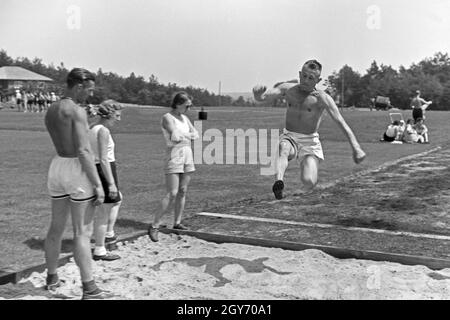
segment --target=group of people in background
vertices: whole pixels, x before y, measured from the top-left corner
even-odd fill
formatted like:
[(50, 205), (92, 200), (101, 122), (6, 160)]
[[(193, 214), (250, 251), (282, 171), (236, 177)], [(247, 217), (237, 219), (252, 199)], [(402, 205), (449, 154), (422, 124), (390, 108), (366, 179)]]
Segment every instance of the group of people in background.
[(433, 101), (427, 101), (420, 97), (421, 92), (417, 90), (414, 97), (411, 101), (412, 115), (413, 119), (408, 119), (406, 123), (402, 120), (396, 120), (391, 123), (385, 131), (381, 140), (382, 141), (394, 143), (429, 143), (428, 133), (428, 129), (424, 123), (425, 121), (425, 111), (432, 102)]
[(45, 112), (51, 104), (60, 99), (54, 92), (34, 91), (16, 90), (14, 98), (19, 112)]
[(429, 143), (428, 129), (424, 123), (424, 118), (418, 118), (414, 121), (413, 119), (408, 119), (406, 123), (402, 120), (396, 120), (391, 123), (385, 131), (381, 140), (382, 141), (394, 143)]

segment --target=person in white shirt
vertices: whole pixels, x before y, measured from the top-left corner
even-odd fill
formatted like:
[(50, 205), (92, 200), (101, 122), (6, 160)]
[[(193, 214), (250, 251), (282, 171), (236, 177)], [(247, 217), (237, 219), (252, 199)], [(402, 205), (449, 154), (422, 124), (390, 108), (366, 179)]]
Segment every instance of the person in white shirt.
[(389, 125), (387, 129), (383, 135), (383, 139), (381, 140), (388, 142), (393, 142), (397, 138), (400, 125), (399, 121), (395, 120), (394, 122)]
[(19, 113), (21, 110), (22, 99), (22, 95), (20, 91), (20, 90), (16, 89), (15, 94), (16, 102)]
[(97, 208), (94, 223), (94, 227), (95, 247), (93, 256), (94, 260), (98, 260), (113, 261), (121, 257), (106, 250), (105, 243), (114, 243), (117, 238), (114, 232), (114, 227), (122, 201), (122, 195), (119, 189), (115, 158), (115, 144), (109, 129), (121, 120), (122, 104), (110, 99), (102, 102), (98, 107), (96, 111), (97, 121), (92, 121), (90, 125), (89, 136), (91, 147), (94, 153), (96, 166), (103, 188), (105, 195), (105, 199), (103, 204)]
[(162, 201), (162, 207), (160, 211), (155, 214), (153, 223), (148, 227), (148, 235), (152, 241), (158, 242), (158, 229), (160, 225), (162, 217), (166, 214), (174, 202), (175, 210), (173, 229), (188, 229), (181, 224), (182, 214), (184, 210), (187, 188), (191, 178), (191, 174), (195, 171), (191, 141), (199, 137), (197, 130), (195, 129), (189, 119), (185, 114), (192, 105), (192, 99), (186, 92), (182, 91), (175, 94), (171, 104), (171, 111), (163, 115), (161, 123), (163, 133), (167, 147), (165, 168), (166, 190), (166, 195)]
[(423, 136), (418, 135), (413, 125), (413, 121), (412, 119), (408, 119), (406, 125), (406, 126), (403, 137), (403, 141), (407, 143), (422, 143), (425, 141), (424, 140)]
[(423, 143), (429, 143), (428, 136), (428, 130), (424, 123), (424, 119), (420, 118), (418, 118), (415, 123), (414, 128), (416, 131), (418, 135), (423, 137)]
[(399, 123), (397, 134), (396, 141), (397, 141), (401, 142), (403, 139), (403, 135), (405, 130), (406, 124), (404, 120), (400, 120)]

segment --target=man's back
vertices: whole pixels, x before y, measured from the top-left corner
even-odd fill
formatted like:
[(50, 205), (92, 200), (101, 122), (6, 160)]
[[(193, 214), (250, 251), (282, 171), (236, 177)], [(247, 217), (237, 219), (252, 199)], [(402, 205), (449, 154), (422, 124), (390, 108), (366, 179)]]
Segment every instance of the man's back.
[[(73, 120), (77, 113), (83, 112), (83, 110), (76, 105), (71, 99), (63, 99), (54, 103), (48, 110), (45, 117), (45, 123), (58, 155), (62, 157), (77, 157), (77, 150), (76, 141), (74, 141), (73, 124)], [(86, 123), (86, 130), (88, 129), (87, 122)]]
[(419, 108), (421, 107), (423, 103), (423, 99), (419, 97), (414, 97), (411, 102), (411, 106), (414, 108)]

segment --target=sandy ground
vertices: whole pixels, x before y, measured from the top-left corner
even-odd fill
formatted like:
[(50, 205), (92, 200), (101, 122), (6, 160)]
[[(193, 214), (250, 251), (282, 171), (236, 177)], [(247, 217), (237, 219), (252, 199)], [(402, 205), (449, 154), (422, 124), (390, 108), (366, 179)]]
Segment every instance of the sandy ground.
[[(317, 250), (293, 251), (236, 244), (215, 244), (192, 237), (160, 234), (160, 242), (152, 243), (145, 235), (132, 243), (119, 244), (117, 252), (123, 258), (112, 262), (97, 261), (93, 262), (95, 278), (100, 287), (113, 292), (118, 296), (114, 299), (136, 300), (155, 299), (187, 300), (194, 299), (240, 299), (244, 300), (279, 299), (450, 299), (450, 269), (434, 271), (422, 266), (407, 266), (399, 264), (350, 259), (346, 260), (339, 260)], [(64, 285), (52, 294), (44, 290), (45, 273), (36, 273), (14, 285), (10, 284), (0, 287), (0, 299), (78, 299), (82, 296), (78, 269), (72, 261), (59, 269), (59, 276), (66, 281)]]

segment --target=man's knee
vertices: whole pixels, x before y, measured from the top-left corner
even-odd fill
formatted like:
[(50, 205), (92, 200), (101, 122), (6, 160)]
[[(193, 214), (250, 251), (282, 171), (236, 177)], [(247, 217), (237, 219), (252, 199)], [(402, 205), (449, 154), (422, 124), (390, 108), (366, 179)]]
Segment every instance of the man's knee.
[(187, 186), (183, 186), (185, 187), (180, 187), (178, 191), (178, 197), (185, 197), (187, 192)]
[(303, 186), (306, 190), (310, 190), (314, 188), (317, 184), (317, 179), (313, 178), (315, 177), (308, 176), (310, 177), (302, 177), (302, 182)]
[(306, 189), (311, 189), (315, 187), (318, 181), (318, 159), (313, 156), (307, 156), (302, 162), (302, 168), (301, 179), (303, 184)]
[(178, 191), (177, 189), (172, 189), (174, 190), (170, 190), (167, 194), (166, 196), (169, 200), (173, 200), (177, 197)]
[(279, 145), (279, 155), (283, 157), (289, 157), (290, 153), (291, 155), (292, 148), (291, 144), (289, 142), (285, 141), (281, 141)]
[(90, 238), (92, 236), (93, 232), (93, 224), (91, 223), (86, 225), (80, 226), (74, 225), (73, 228), (73, 234), (74, 238), (86, 237)]

